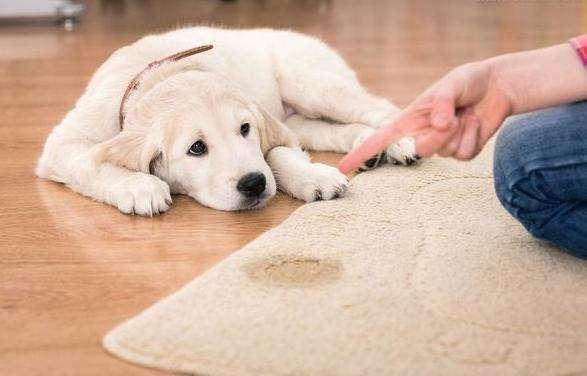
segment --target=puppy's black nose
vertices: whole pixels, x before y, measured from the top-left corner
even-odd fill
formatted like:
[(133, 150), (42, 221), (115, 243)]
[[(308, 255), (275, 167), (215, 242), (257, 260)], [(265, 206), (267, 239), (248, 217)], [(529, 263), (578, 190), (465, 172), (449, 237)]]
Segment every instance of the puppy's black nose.
[(266, 187), (266, 178), (262, 173), (258, 172), (253, 172), (245, 175), (240, 178), (237, 184), (237, 190), (247, 198), (251, 198), (260, 196), (264, 191)]

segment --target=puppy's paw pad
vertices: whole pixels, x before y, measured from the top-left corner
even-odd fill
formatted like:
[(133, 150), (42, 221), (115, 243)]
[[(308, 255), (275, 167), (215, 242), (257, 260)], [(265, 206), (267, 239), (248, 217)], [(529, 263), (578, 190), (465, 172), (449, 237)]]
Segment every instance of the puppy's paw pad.
[(322, 194), (321, 190), (318, 189), (314, 191), (314, 200), (312, 201), (322, 201)]
[(134, 214), (146, 216), (151, 216), (160, 214), (168, 210), (172, 203), (169, 186), (165, 182), (154, 176), (140, 173), (136, 173), (129, 178), (117, 184), (112, 187), (112, 203), (122, 212), (128, 214)]
[(344, 196), (349, 186), (349, 179), (335, 168), (330, 166), (318, 163), (313, 163), (309, 169), (302, 184), (299, 195), (295, 195), (307, 202), (326, 200), (336, 199)]
[(364, 162), (362, 166), (357, 169), (358, 172), (363, 172), (371, 170), (376, 168), (380, 166), (386, 162), (387, 161), (387, 157), (386, 152), (381, 152), (381, 153), (371, 158)]
[(415, 142), (414, 138), (410, 137), (404, 137), (397, 142), (389, 146), (386, 151), (387, 159), (389, 163), (396, 165), (403, 165), (410, 166), (416, 164), (421, 159), (416, 153), (415, 146)]
[[(364, 162), (362, 166), (359, 167), (357, 171), (360, 172), (371, 170), (385, 163), (386, 161), (386, 155), (385, 150)], [(373, 130), (368, 130), (370, 131), (363, 132), (357, 137), (353, 143), (353, 150), (357, 147), (367, 138), (373, 134)]]

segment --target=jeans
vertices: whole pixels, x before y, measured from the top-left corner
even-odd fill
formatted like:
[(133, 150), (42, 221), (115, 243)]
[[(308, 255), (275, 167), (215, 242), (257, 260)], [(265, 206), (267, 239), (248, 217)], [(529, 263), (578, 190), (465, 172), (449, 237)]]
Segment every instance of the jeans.
[(494, 181), (496, 193), (503, 206), (514, 217), (535, 237), (547, 240), (561, 247), (573, 255), (587, 259), (587, 101), (583, 101), (512, 117), (505, 122), (497, 138), (494, 159)]

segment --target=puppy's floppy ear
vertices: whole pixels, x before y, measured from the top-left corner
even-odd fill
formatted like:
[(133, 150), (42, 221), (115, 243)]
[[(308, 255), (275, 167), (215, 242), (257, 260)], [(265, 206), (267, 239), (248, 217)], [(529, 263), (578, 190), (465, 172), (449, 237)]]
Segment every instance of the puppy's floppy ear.
[(299, 147), (299, 143), (294, 133), (281, 122), (270, 114), (260, 106), (257, 106), (262, 118), (262, 123), (259, 128), (261, 147), (261, 149), (264, 155), (273, 148), (278, 146)]
[(149, 140), (146, 132), (128, 130), (124, 130), (111, 139), (97, 145), (93, 147), (91, 152), (95, 162), (99, 163), (106, 162), (135, 171), (147, 173), (152, 173), (151, 169), (152, 165), (160, 156), (161, 152), (155, 143)]

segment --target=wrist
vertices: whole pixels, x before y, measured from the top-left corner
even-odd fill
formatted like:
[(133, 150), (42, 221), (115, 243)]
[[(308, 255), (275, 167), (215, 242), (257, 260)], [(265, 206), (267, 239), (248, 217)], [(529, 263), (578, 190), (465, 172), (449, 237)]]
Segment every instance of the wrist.
[(518, 110), (523, 107), (523, 104), (525, 95), (522, 95), (522, 91), (516, 81), (516, 77), (512, 76), (507, 58), (508, 55), (501, 55), (483, 61), (488, 72), (488, 90), (496, 92), (495, 96), (500, 98), (500, 101), (503, 107), (503, 111), (506, 117), (518, 113)]

